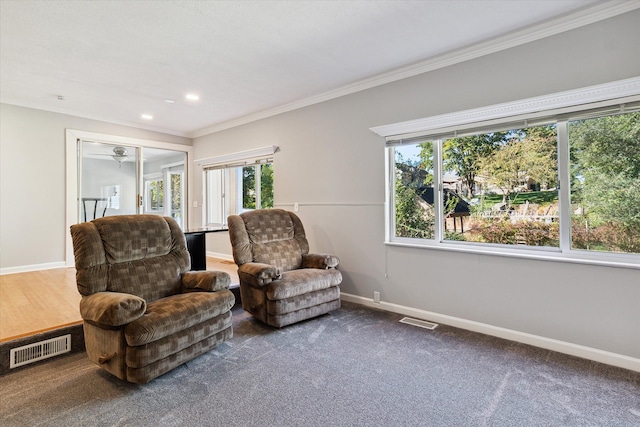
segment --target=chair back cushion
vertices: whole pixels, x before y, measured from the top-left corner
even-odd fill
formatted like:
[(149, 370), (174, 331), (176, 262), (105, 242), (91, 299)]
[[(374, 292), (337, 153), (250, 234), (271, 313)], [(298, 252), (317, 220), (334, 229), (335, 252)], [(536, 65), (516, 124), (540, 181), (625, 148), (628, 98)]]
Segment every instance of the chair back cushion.
[(283, 272), (300, 268), (302, 264), (302, 255), (310, 252), (303, 226), (298, 216), (291, 212), (279, 209), (264, 209), (246, 212), (238, 216), (229, 216), (230, 237), (236, 264), (241, 265), (248, 262), (254, 262), (267, 264), (277, 267)]
[(71, 227), (75, 258), (77, 286), (82, 296), (104, 291), (120, 292), (136, 295), (150, 302), (180, 292), (181, 274), (190, 269), (190, 259), (184, 235), (176, 222), (172, 218), (155, 215), (121, 215), (101, 218)]

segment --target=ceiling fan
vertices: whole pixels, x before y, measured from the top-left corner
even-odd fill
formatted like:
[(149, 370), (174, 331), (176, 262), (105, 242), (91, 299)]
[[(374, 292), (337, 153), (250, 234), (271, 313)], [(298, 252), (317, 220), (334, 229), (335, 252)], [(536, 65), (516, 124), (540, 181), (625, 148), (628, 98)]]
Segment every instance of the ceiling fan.
[(113, 150), (114, 154), (110, 156), (115, 160), (118, 161), (120, 164), (124, 161), (128, 159), (127, 150), (123, 147), (114, 147)]
[(117, 161), (121, 167), (122, 163), (128, 159), (128, 153), (127, 149), (121, 146), (117, 146), (113, 148), (113, 154), (109, 153), (93, 153), (89, 154), (90, 157), (95, 156), (108, 156)]

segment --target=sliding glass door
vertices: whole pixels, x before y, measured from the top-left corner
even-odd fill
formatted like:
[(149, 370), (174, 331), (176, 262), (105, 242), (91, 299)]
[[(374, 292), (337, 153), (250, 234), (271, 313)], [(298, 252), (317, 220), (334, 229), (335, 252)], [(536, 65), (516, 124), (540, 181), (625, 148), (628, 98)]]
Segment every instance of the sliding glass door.
[(79, 191), (78, 206), (78, 222), (88, 221), (105, 216), (146, 213), (174, 217), (181, 227), (185, 228), (186, 195), (185, 176), (186, 152), (145, 147), (120, 145), (86, 140), (78, 140), (78, 187)]

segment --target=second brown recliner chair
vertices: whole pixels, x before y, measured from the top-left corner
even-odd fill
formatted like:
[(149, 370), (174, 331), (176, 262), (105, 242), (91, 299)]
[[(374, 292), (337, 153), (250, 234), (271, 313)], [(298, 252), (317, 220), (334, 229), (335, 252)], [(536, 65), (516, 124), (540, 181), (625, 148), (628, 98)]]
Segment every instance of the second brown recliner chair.
[(229, 216), (228, 220), (229, 232), (235, 262), (238, 266), (242, 307), (263, 322), (276, 327), (281, 327), (327, 313), (340, 307), (340, 285), (343, 277), (338, 269), (339, 259), (333, 255), (319, 254), (309, 254), (309, 246), (302, 223), (296, 214), (280, 209), (262, 209)]

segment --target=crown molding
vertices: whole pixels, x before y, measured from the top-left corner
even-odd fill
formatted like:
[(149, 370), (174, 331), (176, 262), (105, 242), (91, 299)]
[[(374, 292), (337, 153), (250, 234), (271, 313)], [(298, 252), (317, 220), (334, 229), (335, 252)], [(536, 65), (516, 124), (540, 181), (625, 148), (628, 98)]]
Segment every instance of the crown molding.
[(561, 16), (543, 23), (531, 26), (491, 40), (479, 43), (459, 50), (355, 82), (330, 91), (280, 106), (200, 129), (188, 134), (190, 138), (196, 138), (273, 116), (330, 100), (403, 79), (439, 69), (545, 38), (610, 18), (640, 8), (640, 2), (632, 0), (602, 2), (568, 15)]

